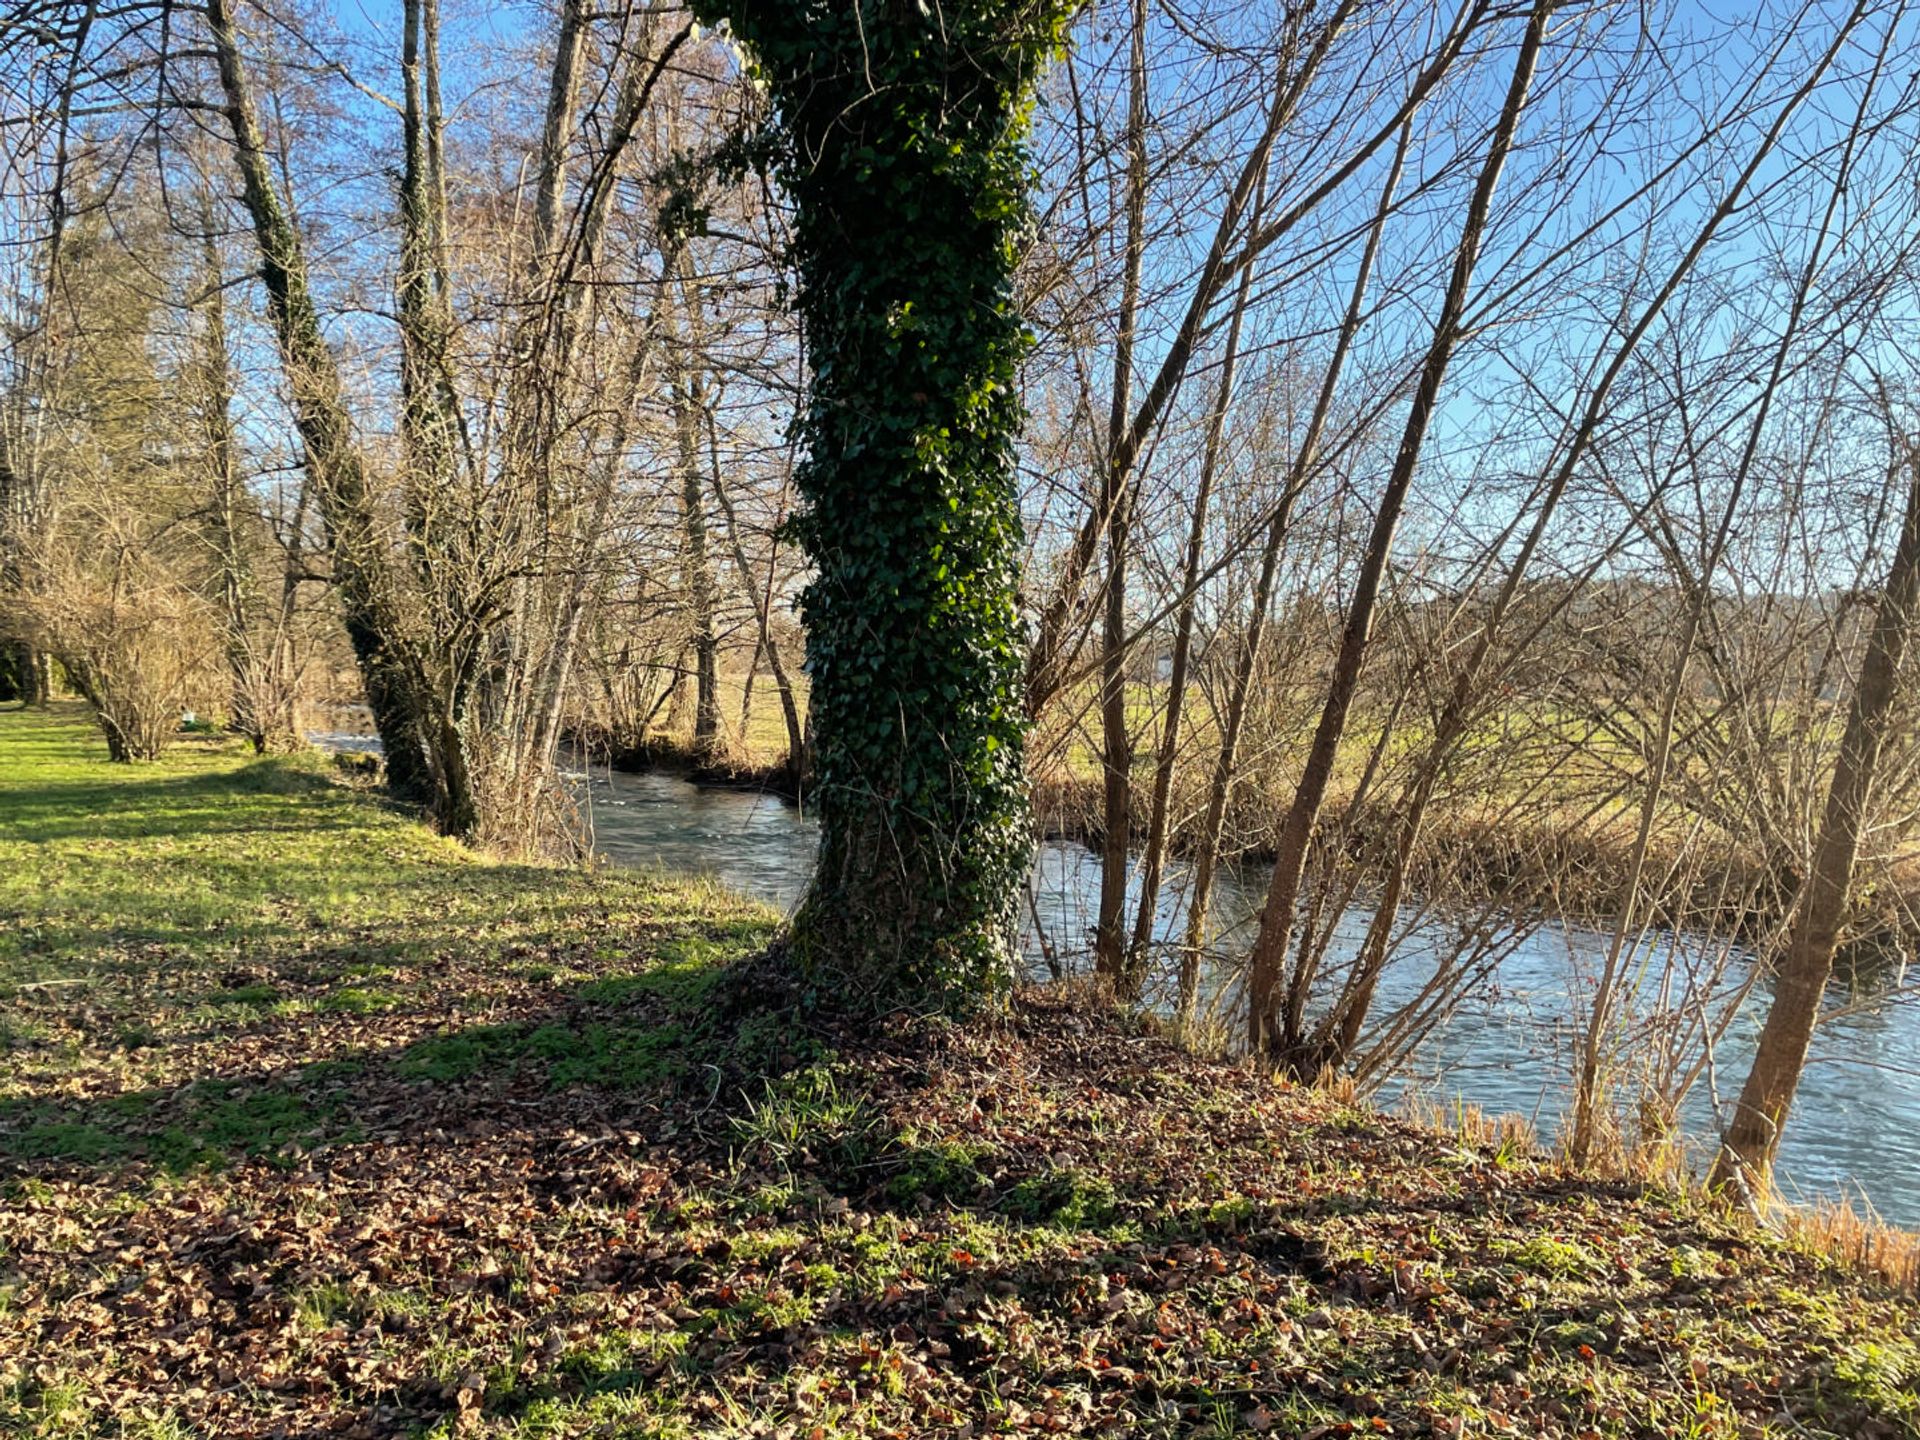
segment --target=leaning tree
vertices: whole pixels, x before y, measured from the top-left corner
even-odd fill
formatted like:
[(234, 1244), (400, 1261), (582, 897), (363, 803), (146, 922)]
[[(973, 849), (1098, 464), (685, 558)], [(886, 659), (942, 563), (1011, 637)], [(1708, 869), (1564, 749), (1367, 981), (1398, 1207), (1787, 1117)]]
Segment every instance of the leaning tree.
[(1004, 988), (1011, 971), (1013, 919), (1031, 848), (1023, 767), (1022, 639), (1016, 592), (1021, 527), (1013, 458), (1022, 415), (1015, 370), (1028, 341), (1012, 284), (1030, 174), (1022, 143), (1036, 75), (1064, 43), (1069, 0), (975, 0), (957, 6), (887, 0), (700, 0), (695, 10), (730, 22), (771, 102), (770, 152), (793, 207), (792, 273), (813, 375), (798, 427), (806, 456), (795, 479), (805, 507), (796, 527), (814, 571), (802, 598), (817, 737), (815, 796), (823, 832), (817, 873), (792, 929), (801, 964), (854, 996), (967, 1009)]

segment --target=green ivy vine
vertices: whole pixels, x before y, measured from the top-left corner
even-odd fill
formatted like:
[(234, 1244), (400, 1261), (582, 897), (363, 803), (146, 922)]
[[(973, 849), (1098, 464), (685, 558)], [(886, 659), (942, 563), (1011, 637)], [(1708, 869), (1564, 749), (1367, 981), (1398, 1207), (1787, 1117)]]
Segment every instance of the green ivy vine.
[(1062, 48), (1073, 3), (1045, 0), (695, 0), (702, 19), (729, 21), (771, 103), (770, 152), (794, 210), (790, 266), (812, 365), (810, 397), (797, 421), (804, 456), (795, 482), (803, 504), (795, 525), (815, 574), (802, 596), (817, 743), (814, 798), (823, 829), (819, 870), (792, 929), (796, 953), (816, 974), (877, 1001), (969, 1010), (1003, 993), (1011, 977), (1013, 924), (1033, 845), (1023, 766), (1022, 631), (1016, 595), (1022, 534), (1013, 461), (1023, 416), (1015, 371), (1031, 339), (1017, 308), (1013, 277), (1031, 177), (1023, 139), (1037, 74)]

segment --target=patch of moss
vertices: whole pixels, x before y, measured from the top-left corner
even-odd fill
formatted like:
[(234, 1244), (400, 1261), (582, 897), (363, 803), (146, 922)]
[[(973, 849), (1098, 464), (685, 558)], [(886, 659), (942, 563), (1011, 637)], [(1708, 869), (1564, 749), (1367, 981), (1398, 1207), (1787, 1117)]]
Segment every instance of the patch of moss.
[(526, 1027), (519, 1025), (480, 1026), (431, 1036), (413, 1043), (394, 1064), (397, 1072), (407, 1078), (445, 1083), (463, 1080), (485, 1069), (502, 1069), (514, 1062), (524, 1041)]
[(1534, 1235), (1522, 1242), (1498, 1241), (1491, 1247), (1491, 1253), (1530, 1273), (1553, 1278), (1574, 1278), (1598, 1273), (1598, 1261), (1580, 1245), (1545, 1235)]
[(631, 1089), (658, 1081), (685, 1069), (685, 1031), (678, 1024), (590, 1023), (582, 1026), (553, 1022), (538, 1026), (514, 1025), (479, 1027), (437, 1035), (418, 1041), (396, 1062), (396, 1070), (406, 1078), (448, 1083), (490, 1073), (506, 1079), (527, 1066), (538, 1066), (554, 1089), (584, 1083)]
[(1008, 1193), (1001, 1208), (1008, 1214), (1031, 1222), (1067, 1229), (1098, 1229), (1116, 1218), (1120, 1198), (1110, 1181), (1072, 1167), (1060, 1167), (1023, 1180)]
[(125, 1136), (92, 1124), (71, 1122), (55, 1122), (31, 1127), (11, 1138), (7, 1144), (17, 1158), (70, 1160), (96, 1162), (121, 1158), (129, 1153), (131, 1146)]
[(976, 1204), (992, 1184), (979, 1162), (993, 1152), (989, 1147), (948, 1140), (929, 1144), (899, 1143), (889, 1161), (894, 1170), (886, 1185), (886, 1194), (898, 1204), (922, 1198), (941, 1204)]
[(529, 1051), (548, 1060), (548, 1081), (555, 1089), (577, 1084), (601, 1085), (616, 1088), (634, 1088), (660, 1080), (684, 1068), (683, 1032), (678, 1025), (634, 1026), (594, 1024), (577, 1031), (557, 1026), (545, 1026), (529, 1037)]
[(375, 1013), (396, 1008), (401, 1002), (401, 997), (392, 992), (370, 987), (348, 986), (335, 991), (320, 1000), (318, 1008), (324, 1011), (361, 1014)]

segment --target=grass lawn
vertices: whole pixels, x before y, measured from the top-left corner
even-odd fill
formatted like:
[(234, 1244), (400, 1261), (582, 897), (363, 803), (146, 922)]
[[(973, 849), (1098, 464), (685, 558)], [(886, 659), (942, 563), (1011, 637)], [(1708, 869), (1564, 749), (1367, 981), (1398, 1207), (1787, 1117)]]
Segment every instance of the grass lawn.
[(767, 912), (695, 881), (488, 863), (446, 844), (314, 760), (264, 761), (198, 741), (151, 767), (113, 767), (77, 711), (0, 713), (0, 1434), (41, 1437), (492, 1436), (1238, 1436), (1920, 1436), (1920, 1317), (1912, 1303), (1675, 1195), (1571, 1177), (1515, 1148), (1418, 1128), (1199, 1059), (1045, 992), (1026, 996), (997, 1024), (964, 1030), (901, 1018), (857, 1033), (814, 1012), (762, 950), (773, 929)]

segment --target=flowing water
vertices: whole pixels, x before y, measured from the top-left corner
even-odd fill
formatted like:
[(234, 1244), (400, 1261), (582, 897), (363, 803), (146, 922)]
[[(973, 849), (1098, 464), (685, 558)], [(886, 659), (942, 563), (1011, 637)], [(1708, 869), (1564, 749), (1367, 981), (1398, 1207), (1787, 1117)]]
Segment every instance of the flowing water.
[[(1920, 1229), (1920, 995), (1885, 975), (1838, 985), (1815, 1041), (1780, 1156), (1780, 1182), (1791, 1196), (1846, 1198), (1901, 1226)], [(1566, 926), (1516, 927), (1489, 951), (1487, 980), (1422, 1043), (1407, 1075), (1381, 1087), (1387, 1100), (1416, 1088), (1429, 1102), (1463, 1101), (1489, 1114), (1518, 1113), (1550, 1136), (1569, 1106), (1576, 1014), (1609, 945), (1606, 934)], [(723, 884), (789, 913), (806, 889), (817, 833), (812, 819), (771, 794), (699, 787), (665, 773), (627, 774), (594, 767), (578, 795), (596, 852), (616, 862), (711, 875)], [(1038, 854), (1023, 915), (1023, 945), (1035, 977), (1084, 970), (1100, 876), (1099, 858), (1079, 844), (1048, 842)], [(1712, 1137), (1717, 1095), (1724, 1108), (1740, 1085), (1768, 994), (1757, 985), (1681, 1110), (1680, 1126), (1691, 1137)], [(1381, 984), (1374, 1013), (1380, 1016), (1416, 996), (1436, 967), (1458, 951), (1460, 935), (1436, 920), (1410, 925)], [(1246, 951), (1264, 895), (1265, 871), (1249, 869), (1224, 875), (1215, 892), (1212, 921), (1215, 948), (1225, 957)], [(1183, 877), (1175, 866), (1156, 920), (1155, 942), (1172, 943), (1184, 932)], [(1355, 954), (1372, 914), (1356, 904), (1334, 921), (1330, 962)], [(1236, 967), (1223, 961), (1208, 980), (1210, 996), (1230, 1005)], [(1737, 985), (1750, 978), (1744, 957), (1735, 957), (1722, 986)], [(354, 737), (314, 737), (342, 748), (372, 748)], [(1645, 968), (1637, 992), (1650, 998), (1655, 967)], [(1653, 952), (1676, 941), (1655, 936)]]

